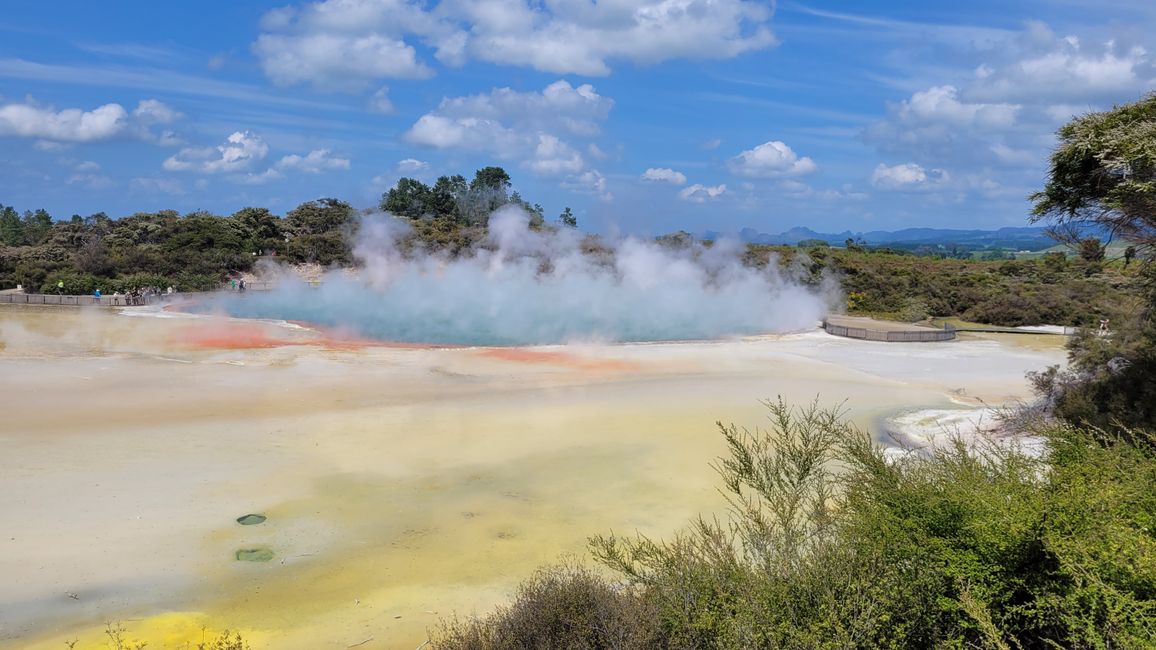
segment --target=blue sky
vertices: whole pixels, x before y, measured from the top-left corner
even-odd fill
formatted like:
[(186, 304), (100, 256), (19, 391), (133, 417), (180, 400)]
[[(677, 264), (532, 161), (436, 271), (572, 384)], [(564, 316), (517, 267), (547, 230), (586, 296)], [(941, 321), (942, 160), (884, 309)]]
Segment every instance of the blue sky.
[(1025, 225), (1028, 193), (1039, 188), (1055, 129), (1075, 114), (1137, 99), (1156, 87), (1156, 3), (1140, 0), (1020, 2), (758, 2), (751, 0), (332, 0), (288, 4), (252, 2), (123, 2), (9, 3), (0, 17), (0, 202), (21, 209), (44, 207), (59, 218), (102, 211), (114, 216), (166, 208), (228, 213), (255, 204), (283, 213), (304, 200), (334, 196), (367, 208), (402, 175), (426, 180), (491, 164), (504, 166), (525, 198), (543, 205), (549, 218), (572, 206), (583, 230), (656, 234), (682, 229), (777, 232), (800, 224), (824, 231)]

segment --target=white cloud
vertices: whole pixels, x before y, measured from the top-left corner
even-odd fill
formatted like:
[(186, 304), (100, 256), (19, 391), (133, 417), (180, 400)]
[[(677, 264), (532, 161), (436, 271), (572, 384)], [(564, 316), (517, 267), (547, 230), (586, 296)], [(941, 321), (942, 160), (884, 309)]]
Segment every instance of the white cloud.
[(985, 62), (981, 67), (987, 72), (969, 88), (969, 94), (980, 99), (1003, 101), (1049, 101), (1059, 103), (1082, 99), (1112, 100), (1146, 91), (1156, 82), (1156, 63), (1145, 48), (1139, 45), (1123, 46), (1114, 41), (1088, 44), (1074, 35), (1058, 36), (1045, 23), (1033, 22), (1014, 40), (996, 51), (1011, 53), (999, 60)]
[(861, 201), (870, 198), (868, 194), (856, 190), (849, 184), (844, 184), (841, 189), (816, 189), (805, 183), (790, 178), (777, 183), (776, 187), (788, 198), (828, 201)]
[(399, 161), (397, 165), (398, 171), (405, 173), (411, 173), (425, 170), (429, 168), (429, 163), (416, 159), (410, 158)]
[(185, 194), (185, 190), (180, 182), (174, 179), (162, 178), (134, 178), (130, 180), (130, 189), (135, 192), (146, 194), (157, 194), (162, 193), (177, 196)]
[(990, 150), (1001, 162), (1011, 165), (1038, 165), (1042, 163), (1042, 159), (1037, 152), (1013, 148), (1002, 142), (997, 142), (991, 145)]
[(12, 136), (34, 138), (60, 142), (90, 142), (110, 139), (123, 134), (130, 125), (128, 114), (120, 104), (109, 103), (87, 112), (81, 109), (66, 109), (58, 111), (29, 104), (11, 104), (0, 106), (0, 136)]
[(573, 189), (605, 186), (605, 179), (590, 167), (579, 146), (572, 141), (595, 137), (614, 104), (613, 100), (599, 95), (591, 85), (572, 86), (563, 79), (549, 85), (540, 92), (521, 92), (506, 88), (499, 88), (485, 94), (443, 99), (436, 109), (420, 117), (403, 136), (409, 142), (435, 148), (485, 152), (501, 160), (515, 160), (538, 175), (563, 177), (565, 186)]
[(80, 143), (104, 141), (120, 137), (134, 138), (165, 145), (173, 137), (170, 131), (157, 135), (149, 131), (148, 126), (172, 122), (183, 116), (157, 99), (142, 100), (131, 114), (120, 104), (110, 103), (88, 111), (76, 108), (57, 110), (32, 103), (13, 103), (0, 106), (0, 136), (37, 138), (36, 147), (45, 150), (63, 149), (64, 143)]
[(317, 173), (330, 170), (348, 170), (351, 162), (345, 158), (334, 157), (329, 149), (316, 149), (303, 156), (294, 154), (283, 156), (277, 164), (277, 168), (298, 170), (309, 173)]
[(696, 183), (683, 189), (678, 193), (678, 197), (683, 200), (698, 203), (702, 203), (709, 199), (715, 199), (724, 194), (727, 190), (726, 184), (722, 184), (711, 187)]
[(418, 79), (432, 77), (432, 71), (417, 60), (415, 49), (402, 41), (375, 34), (353, 35), (327, 33), (289, 35), (261, 34), (253, 47), (267, 76), (277, 85), (285, 86), (306, 82), (325, 90), (361, 90), (373, 79), (389, 78)]
[(111, 188), (114, 184), (111, 178), (103, 175), (92, 173), (77, 173), (70, 176), (66, 182), (70, 185), (80, 185), (87, 189), (97, 190)]
[(737, 174), (752, 177), (779, 177), (804, 175), (815, 171), (817, 167), (813, 160), (808, 157), (800, 157), (787, 145), (780, 141), (768, 141), (750, 150), (744, 151), (730, 161), (730, 168)]
[(538, 173), (544, 175), (574, 174), (583, 171), (587, 165), (581, 154), (555, 136), (543, 133), (538, 135), (538, 143), (534, 151), (533, 159), (528, 162), (529, 168)]
[(171, 107), (155, 99), (149, 99), (139, 102), (138, 107), (133, 111), (133, 115), (141, 124), (169, 124), (180, 119), (183, 115)]
[(242, 174), (238, 174), (231, 177), (231, 180), (242, 184), (251, 185), (261, 185), (270, 182), (282, 179), (284, 176), (276, 169), (270, 168), (259, 173), (251, 172)]
[(97, 163), (93, 161), (83, 161), (75, 166), (75, 170), (79, 172), (95, 172), (100, 170), (101, 166)]
[(612, 193), (607, 190), (607, 183), (605, 177), (597, 170), (591, 169), (569, 177), (561, 183), (563, 187), (576, 191), (595, 195), (601, 200), (608, 203), (612, 201), (614, 197)]
[(238, 131), (230, 135), (223, 144), (216, 147), (186, 148), (165, 160), (162, 166), (167, 171), (195, 171), (201, 173), (218, 173), (247, 171), (255, 163), (264, 159), (268, 152), (268, 146), (260, 137), (249, 131)]
[(948, 181), (949, 177), (945, 171), (938, 169), (927, 170), (915, 163), (909, 163), (887, 166), (881, 163), (874, 170), (871, 179), (873, 185), (882, 189), (900, 191), (923, 191), (940, 188)]
[(422, 78), (432, 71), (418, 56), (413, 44), (422, 43), (445, 65), (461, 65), (472, 59), (531, 68), (561, 74), (606, 75), (612, 61), (622, 60), (644, 65), (675, 59), (724, 59), (775, 45), (769, 25), (773, 6), (757, 0), (643, 0), (540, 2), (529, 0), (444, 0), (435, 6), (402, 0), (328, 0), (268, 11), (260, 21), (263, 32), (252, 47), (267, 75), (278, 84), (310, 83), (323, 88), (357, 89), (381, 78)]
[(1023, 107), (1017, 104), (973, 102), (961, 99), (959, 88), (946, 84), (913, 93), (910, 98), (889, 106), (887, 119), (867, 127), (864, 137), (884, 151), (910, 155), (920, 160), (935, 161), (949, 157), (953, 159), (968, 158), (990, 160), (994, 145), (1018, 128), (1018, 119)]
[(484, 0), (471, 2), (457, 1), (470, 27), (464, 48), (473, 57), (495, 63), (533, 67), (538, 70), (562, 74), (571, 73), (593, 76), (609, 74), (611, 60), (625, 60), (644, 65), (680, 58), (697, 59), (724, 59), (775, 45), (775, 39), (768, 26), (772, 13), (769, 4), (745, 0), (638, 0), (609, 3), (531, 3), (524, 0)]
[(586, 84), (574, 87), (565, 80), (559, 80), (549, 85), (540, 92), (521, 92), (506, 88), (499, 88), (485, 94), (443, 99), (436, 110), (421, 118), (407, 136), (411, 141), (438, 147), (471, 146), (471, 140), (490, 138), (506, 123), (522, 130), (560, 132), (587, 137), (596, 135), (600, 130), (599, 123), (605, 120), (614, 104), (613, 100), (598, 94), (592, 85)]
[(395, 109), (393, 104), (388, 95), (388, 87), (383, 86), (373, 94), (369, 102), (369, 108), (372, 112), (384, 114), (389, 114), (393, 113)]
[(667, 182), (676, 185), (682, 185), (687, 181), (686, 176), (682, 173), (669, 168), (649, 168), (640, 176), (644, 180), (655, 182)]
[(1022, 108), (1018, 105), (1006, 104), (968, 103), (959, 101), (957, 88), (949, 84), (914, 93), (910, 99), (902, 102), (895, 111), (899, 121), (906, 124), (919, 125), (977, 126), (983, 128), (1005, 128), (1014, 124), (1017, 112)]

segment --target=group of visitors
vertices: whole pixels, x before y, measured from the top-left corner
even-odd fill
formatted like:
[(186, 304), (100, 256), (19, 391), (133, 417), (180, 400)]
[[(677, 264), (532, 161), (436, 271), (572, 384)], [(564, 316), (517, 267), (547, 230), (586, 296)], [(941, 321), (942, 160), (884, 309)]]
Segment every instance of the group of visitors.
[[(119, 290), (110, 297), (110, 304), (116, 306), (137, 306), (150, 304), (154, 298), (163, 295), (171, 295), (176, 291), (171, 285), (162, 291), (159, 287), (149, 286), (138, 288), (134, 287), (122, 294)], [(93, 293), (94, 303), (100, 304), (102, 296), (101, 289), (97, 288)]]

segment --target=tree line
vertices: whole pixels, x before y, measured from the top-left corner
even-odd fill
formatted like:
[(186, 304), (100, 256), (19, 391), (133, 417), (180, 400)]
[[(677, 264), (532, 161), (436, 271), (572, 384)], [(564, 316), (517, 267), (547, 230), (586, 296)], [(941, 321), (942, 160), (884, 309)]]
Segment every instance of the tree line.
[[(85, 294), (99, 288), (107, 293), (143, 286), (174, 287), (185, 292), (216, 288), (229, 276), (251, 270), (257, 259), (268, 258), (291, 263), (315, 263), (325, 266), (354, 264), (351, 242), (363, 212), (336, 198), (324, 198), (303, 203), (281, 216), (261, 207), (245, 207), (226, 217), (201, 210), (183, 214), (173, 210), (136, 213), (115, 219), (102, 212), (58, 221), (43, 209), (21, 213), (13, 206), (0, 205), (0, 288), (22, 287), (29, 292), (57, 292), (62, 283), (66, 293)], [(512, 187), (511, 178), (503, 168), (490, 166), (478, 170), (468, 183), (462, 175), (443, 176), (431, 187), (413, 178), (403, 178), (381, 197), (379, 208), (409, 222), (414, 229), (404, 246), (461, 253), (485, 240), (490, 213), (505, 205), (515, 205), (529, 213), (531, 228), (576, 227), (578, 222), (568, 207), (559, 216), (556, 225), (547, 224), (542, 206), (529, 203)]]

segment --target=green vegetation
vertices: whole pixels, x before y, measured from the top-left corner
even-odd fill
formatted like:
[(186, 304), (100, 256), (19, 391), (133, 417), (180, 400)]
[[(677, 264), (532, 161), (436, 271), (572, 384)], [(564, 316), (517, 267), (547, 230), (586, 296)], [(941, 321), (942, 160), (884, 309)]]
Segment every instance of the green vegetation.
[(115, 220), (102, 213), (54, 223), (43, 210), (17, 217), (15, 208), (0, 206), (0, 289), (23, 285), (28, 291), (57, 292), (62, 281), (65, 294), (87, 294), (100, 287), (105, 294), (142, 286), (173, 287), (183, 291), (213, 289), (230, 274), (251, 269), (258, 255), (275, 253), (289, 261), (313, 261), (326, 264), (351, 262), (347, 234), (354, 225), (355, 210), (337, 199), (323, 199), (300, 205), (282, 219), (263, 208), (245, 208), (226, 218), (199, 211), (182, 216), (173, 210), (134, 214)]
[[(89, 294), (98, 288), (105, 294), (146, 286), (168, 287), (184, 291), (213, 290), (231, 275), (251, 270), (260, 257), (288, 263), (310, 262), (329, 267), (354, 265), (351, 243), (359, 224), (360, 213), (339, 199), (325, 198), (300, 204), (282, 218), (261, 207), (246, 207), (227, 217), (199, 211), (183, 215), (171, 210), (134, 214), (113, 220), (103, 213), (56, 222), (44, 209), (19, 214), (14, 207), (0, 205), (0, 290), (20, 285), (30, 292), (58, 293), (79, 294)], [(559, 215), (557, 227), (546, 223), (542, 206), (528, 203), (512, 187), (509, 175), (501, 167), (484, 167), (469, 183), (460, 175), (439, 178), (433, 187), (405, 177), (382, 197), (380, 208), (408, 220), (414, 231), (402, 244), (405, 249), (445, 250), (454, 255), (467, 251), (486, 240), (489, 214), (503, 205), (516, 205), (531, 215), (531, 228), (577, 227), (577, 219), (568, 207)]]
[[(1033, 196), (1035, 219), (1048, 221), (1061, 237), (1088, 223), (1127, 237), (1134, 244), (1124, 251), (1124, 269), (1140, 256), (1133, 299), (1125, 301), (1106, 333), (1088, 330), (1069, 341), (1069, 369), (1052, 368), (1031, 378), (1056, 415), (1071, 422), (1091, 424), (1115, 436), (1133, 437), (1136, 427), (1156, 432), (1156, 262), (1151, 258), (1156, 239), (1156, 93), (1140, 101), (1078, 118), (1060, 129), (1060, 145), (1052, 156), (1046, 188)], [(1098, 265), (1099, 241), (1081, 240), (1081, 258)]]
[[(1150, 255), (1156, 240), (1156, 93), (1135, 104), (1079, 118), (1062, 129), (1045, 190), (1035, 195), (1035, 216), (1079, 248), (1077, 260), (1052, 252), (1037, 260), (937, 261), (894, 252), (872, 251), (850, 239), (841, 251), (811, 243), (797, 249), (751, 248), (748, 263), (768, 264), (773, 253), (817, 282), (828, 269), (840, 273), (852, 310), (900, 313), (907, 317), (934, 311), (995, 323), (1044, 322), (1092, 325), (1089, 319), (1114, 314), (1111, 327), (1084, 330), (1069, 343), (1070, 365), (1030, 376), (1043, 401), (1036, 417), (1005, 421), (1011, 433), (1041, 435), (1047, 444), (1042, 458), (1024, 453), (1015, 446), (957, 437), (948, 446), (889, 454), (843, 420), (837, 410), (769, 402), (769, 432), (719, 426), (730, 450), (716, 465), (730, 509), (724, 518), (701, 519), (669, 541), (610, 535), (591, 538), (592, 556), (615, 577), (569, 566), (542, 571), (519, 592), (513, 604), (481, 620), (450, 620), (432, 638), (436, 648), (999, 648), (1156, 648), (1156, 417), (1156, 265)], [(1106, 263), (1103, 242), (1082, 235), (1089, 224), (1130, 240), (1122, 264)]]
[(1045, 429), (1052, 450), (1043, 460), (997, 444), (968, 446), (962, 439), (936, 451), (889, 456), (864, 433), (846, 424), (837, 411), (811, 406), (797, 410), (779, 401), (767, 403), (771, 425), (767, 432), (719, 426), (731, 452), (716, 464), (730, 508), (723, 519), (701, 519), (670, 541), (609, 535), (591, 539), (592, 553), (616, 578), (570, 565), (542, 571), (522, 587), (513, 604), (481, 620), (449, 620), (433, 635), (434, 648), (979, 648), (1142, 648), (1156, 641), (1156, 456), (1127, 438), (1106, 438), (1060, 423)]
[(1138, 282), (1136, 268), (1126, 269), (1122, 263), (1067, 259), (1063, 254), (1051, 254), (1035, 260), (978, 260), (928, 257), (860, 247), (840, 248), (813, 245), (806, 248), (750, 246), (746, 263), (765, 266), (775, 257), (787, 268), (799, 271), (806, 281), (818, 285), (832, 274), (843, 288), (849, 313), (912, 321), (932, 316), (958, 315), (965, 320), (1007, 326), (1050, 324), (1077, 326), (1095, 326), (1101, 318), (1118, 319), (1134, 300)]
[(1048, 181), (1043, 190), (1033, 195), (1033, 221), (1047, 221), (1059, 238), (1071, 240), (1083, 225), (1095, 225), (1150, 250), (1156, 242), (1156, 93), (1152, 93), (1140, 101), (1076, 118), (1059, 130), (1060, 145), (1051, 156)]

